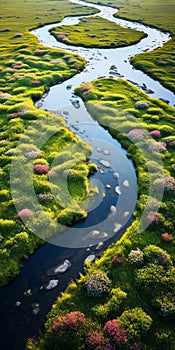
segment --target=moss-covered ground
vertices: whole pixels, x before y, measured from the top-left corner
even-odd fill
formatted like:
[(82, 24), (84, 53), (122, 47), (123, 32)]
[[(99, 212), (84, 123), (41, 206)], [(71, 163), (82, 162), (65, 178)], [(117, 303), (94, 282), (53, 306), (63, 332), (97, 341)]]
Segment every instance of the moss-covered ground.
[[(83, 98), (89, 111), (100, 124), (107, 125), (109, 130), (127, 149), (129, 157), (134, 161), (138, 177), (138, 202), (134, 220), (121, 239), (106, 250), (99, 259), (85, 268), (86, 273), (76, 282), (72, 282), (66, 291), (61, 295), (53, 306), (48, 316), (46, 324), (46, 330), (38, 342), (28, 341), (28, 349), (87, 349), (87, 340), (89, 333), (98, 332), (98, 342), (102, 334), (109, 347), (101, 345), (100, 349), (146, 349), (153, 350), (162, 349), (171, 350), (175, 349), (174, 317), (175, 307), (173, 294), (175, 285), (175, 267), (174, 238), (174, 217), (175, 201), (174, 197), (175, 181), (175, 152), (174, 147), (175, 133), (174, 129), (175, 119), (175, 109), (160, 101), (149, 97), (132, 85), (121, 79), (101, 79), (88, 84), (88, 90), (86, 90), (87, 84), (77, 88), (76, 93)], [(148, 199), (149, 181), (154, 181), (159, 176), (159, 167), (152, 163), (157, 151), (162, 160), (164, 169), (164, 177), (173, 184), (171, 189), (166, 186), (158, 214), (154, 212), (156, 201), (156, 191), (150, 199), (147, 213), (154, 216), (153, 222), (144, 231), (139, 233), (137, 229), (141, 215)], [(87, 294), (85, 282), (90, 281), (95, 274), (100, 272), (107, 275), (111, 282), (110, 292), (106, 293), (101, 297), (97, 296), (101, 287), (97, 288), (97, 281), (90, 285), (98, 292), (95, 296)], [(117, 319), (120, 324), (125, 320), (124, 325), (129, 342), (123, 342), (118, 335), (115, 339), (103, 330), (105, 323), (112, 319)], [(86, 326), (76, 337), (77, 328), (70, 323), (64, 326), (61, 316), (68, 314), (67, 319), (72, 317), (69, 313), (75, 311), (80, 311), (86, 316)], [(142, 309), (152, 320), (151, 327), (147, 328), (145, 314), (134, 316), (137, 308)], [(155, 138), (146, 142), (146, 134), (139, 131), (145, 129), (153, 134)], [(146, 163), (140, 151), (139, 145), (148, 148)], [(126, 135), (126, 133), (137, 138), (138, 143), (134, 144)], [(67, 335), (71, 334), (71, 339)]]
[(127, 1), (120, 0), (116, 2), (116, 0), (92, 0), (91, 2), (102, 4), (119, 8), (119, 12), (115, 16), (130, 20), (133, 20), (159, 28), (165, 31), (169, 31), (172, 35), (172, 39), (166, 44), (161, 48), (155, 50), (151, 52), (146, 52), (135, 57), (131, 60), (133, 65), (138, 68), (150, 75), (155, 79), (160, 81), (164, 86), (173, 91), (175, 91), (175, 45), (175, 23), (174, 19), (175, 9), (175, 4), (174, 0), (167, 0), (166, 2), (163, 0), (158, 1), (156, 0), (141, 1), (135, 0), (125, 0)]
[[(51, 49), (46, 47), (40, 47), (37, 38), (29, 33), (29, 29), (60, 20), (65, 16), (79, 13), (84, 14), (95, 13), (96, 11), (72, 4), (67, 1), (24, 1), (20, 0), (14, 1), (8, 0), (1, 2), (0, 39), (0, 128), (1, 132), (0, 145), (1, 162), (0, 175), (0, 200), (1, 204), (0, 237), (1, 246), (0, 253), (0, 286), (5, 285), (8, 281), (19, 273), (22, 260), (30, 255), (42, 241), (28, 230), (18, 216), (11, 196), (10, 181), (11, 160), (15, 157), (17, 165), (19, 158), (19, 163), (23, 167), (22, 178), (19, 178), (18, 169), (15, 170), (16, 182), (22, 185), (17, 197), (21, 204), (25, 204), (30, 196), (30, 189), (27, 198), (22, 188), (30, 185), (28, 170), (34, 167), (33, 182), (38, 201), (48, 215), (48, 224), (51, 218), (63, 224), (70, 224), (76, 220), (86, 216), (86, 212), (78, 207), (77, 200), (83, 200), (88, 194), (88, 179), (90, 167), (86, 163), (90, 150), (84, 143), (77, 139), (66, 127), (64, 121), (60, 117), (35, 108), (34, 102), (42, 97), (44, 92), (48, 91), (50, 86), (69, 78), (85, 67), (85, 61), (79, 56), (69, 54), (65, 51)], [(70, 207), (66, 206), (66, 211), (62, 202), (61, 190), (56, 187), (57, 201), (53, 199), (49, 179), (49, 171), (53, 158), (59, 155), (65, 162), (65, 169), (72, 169), (70, 175), (68, 171), (68, 186), (73, 199)], [(80, 161), (78, 174), (72, 166), (72, 153), (65, 153), (65, 149), (70, 149), (70, 145), (75, 147), (75, 153)], [(40, 136), (44, 136), (50, 129), (52, 136), (42, 148), (38, 150), (33, 140), (38, 140)], [(43, 223), (43, 232), (47, 237), (49, 233), (45, 228), (42, 216), (35, 216), (34, 224)], [(14, 151), (19, 140), (21, 140), (20, 154)], [(37, 126), (32, 126), (34, 119), (38, 121)], [(81, 149), (86, 150), (83, 157)], [(24, 208), (29, 209), (26, 204)], [(73, 212), (72, 207), (77, 210)]]
[(53, 34), (58, 41), (61, 41), (67, 44), (88, 47), (106, 48), (127, 46), (138, 42), (146, 35), (142, 32), (139, 32), (128, 28), (124, 28), (112, 22), (106, 20), (99, 17), (92, 18), (82, 19), (79, 24), (71, 26), (63, 26), (54, 28), (49, 31)]

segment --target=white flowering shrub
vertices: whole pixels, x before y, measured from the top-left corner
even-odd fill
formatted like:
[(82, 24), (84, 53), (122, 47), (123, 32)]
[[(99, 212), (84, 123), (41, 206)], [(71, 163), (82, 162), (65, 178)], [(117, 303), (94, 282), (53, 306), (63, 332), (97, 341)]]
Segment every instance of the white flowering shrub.
[(132, 263), (138, 263), (143, 261), (143, 257), (144, 255), (143, 251), (142, 251), (138, 248), (135, 250), (131, 250), (131, 251), (128, 256), (129, 262)]
[(88, 295), (93, 296), (101, 297), (103, 294), (108, 292), (109, 291), (111, 282), (110, 281), (106, 274), (103, 272), (98, 272), (93, 274), (88, 277), (85, 283), (85, 286), (87, 290)]

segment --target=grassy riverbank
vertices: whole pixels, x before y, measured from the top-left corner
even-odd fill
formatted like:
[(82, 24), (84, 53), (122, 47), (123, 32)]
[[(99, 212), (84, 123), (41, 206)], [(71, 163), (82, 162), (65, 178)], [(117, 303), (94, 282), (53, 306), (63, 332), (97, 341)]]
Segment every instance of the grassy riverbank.
[(99, 17), (92, 18), (82, 19), (79, 24), (71, 26), (63, 26), (54, 28), (50, 31), (58, 41), (60, 41), (70, 45), (75, 45), (85, 47), (110, 48), (121, 47), (130, 45), (139, 42), (146, 35), (142, 32), (139, 32), (128, 28), (124, 28), (112, 22), (106, 20)]
[(138, 21), (142, 23), (154, 26), (161, 29), (165, 31), (169, 31), (172, 35), (172, 40), (162, 47), (150, 53), (143, 53), (131, 59), (132, 63), (135, 67), (140, 69), (150, 75), (155, 79), (160, 81), (162, 85), (163, 85), (174, 92), (175, 90), (175, 58), (174, 54), (175, 50), (175, 23), (174, 18), (175, 8), (175, 4), (174, 0), (161, 1), (151, 0), (146, 1), (142, 0), (141, 1), (135, 0), (129, 0), (125, 2), (122, 0), (117, 1), (113, 0), (93, 0), (90, 2), (98, 3), (106, 5), (115, 7), (120, 9), (116, 16), (126, 19)]
[[(175, 119), (175, 109), (158, 100), (153, 99), (130, 84), (120, 79), (102, 79), (84, 85), (76, 89), (76, 93), (83, 98), (89, 111), (100, 124), (106, 126), (113, 135), (127, 148), (129, 157), (133, 160), (136, 167), (138, 178), (138, 190), (139, 198), (134, 222), (127, 230), (122, 239), (107, 249), (101, 258), (86, 267), (86, 274), (76, 282), (72, 282), (66, 291), (58, 299), (51, 309), (47, 319), (45, 332), (37, 343), (29, 340), (27, 348), (31, 350), (60, 349), (70, 350), (97, 349), (146, 349), (153, 350), (164, 349), (175, 350), (174, 321), (175, 306), (174, 291), (175, 284), (174, 223), (174, 217), (175, 201), (174, 197), (175, 185), (175, 148), (175, 133), (174, 129)], [(154, 220), (142, 233), (137, 230), (142, 213), (149, 199), (146, 215), (146, 220)], [(156, 209), (156, 192), (160, 190), (160, 184), (164, 182), (164, 195), (158, 213)], [(163, 163), (164, 173), (160, 181), (160, 166), (153, 160), (161, 158)], [(148, 198), (150, 179), (155, 185), (152, 197)], [(143, 148), (145, 151), (144, 155), (140, 152)], [(145, 129), (151, 134), (146, 134)]]
[[(0, 69), (0, 128), (1, 132), (0, 147), (1, 160), (0, 177), (1, 188), (0, 193), (1, 212), (0, 225), (0, 240), (1, 244), (0, 255), (0, 285), (3, 286), (19, 273), (22, 260), (32, 254), (39, 244), (44, 243), (41, 239), (53, 233), (57, 223), (63, 224), (71, 224), (78, 219), (86, 217), (86, 213), (76, 202), (87, 197), (89, 192), (88, 181), (89, 174), (95, 170), (93, 166), (85, 164), (91, 151), (89, 147), (68, 130), (63, 119), (57, 115), (53, 115), (48, 112), (39, 110), (34, 107), (34, 102), (41, 98), (44, 92), (48, 91), (50, 86), (67, 79), (74, 75), (85, 67), (85, 60), (79, 56), (69, 54), (65, 51), (56, 50), (40, 46), (36, 37), (29, 33), (29, 29), (60, 20), (65, 16), (79, 13), (84, 14), (95, 13), (96, 11), (72, 4), (67, 1), (62, 1), (62, 6), (56, 1), (44, 2), (30, 0), (26, 2), (8, 0), (1, 4), (0, 39), (1, 60)], [(73, 199), (64, 206), (65, 192), (63, 196), (61, 189), (65, 180), (60, 177), (59, 183), (55, 184), (57, 173), (62, 172), (68, 175), (68, 186)], [(25, 211), (17, 214), (11, 194), (10, 181), (16, 186), (15, 199)], [(41, 233), (40, 238), (31, 233), (20, 219), (28, 220), (37, 231), (37, 227)], [(35, 214), (29, 207), (33, 202), (31, 195), (33, 185), (38, 203)], [(62, 170), (58, 165), (51, 169), (52, 162), (55, 157), (62, 158)], [(13, 176), (10, 180), (11, 160), (15, 160), (15, 166), (13, 170)], [(36, 143), (43, 140), (48, 141), (40, 148)], [(17, 151), (16, 147), (20, 139), (21, 145)], [(55, 199), (53, 199), (52, 190), (54, 191)], [(33, 173), (32, 178), (30, 174), (31, 168)], [(75, 170), (75, 163), (79, 170)], [(53, 182), (52, 189), (49, 182)]]

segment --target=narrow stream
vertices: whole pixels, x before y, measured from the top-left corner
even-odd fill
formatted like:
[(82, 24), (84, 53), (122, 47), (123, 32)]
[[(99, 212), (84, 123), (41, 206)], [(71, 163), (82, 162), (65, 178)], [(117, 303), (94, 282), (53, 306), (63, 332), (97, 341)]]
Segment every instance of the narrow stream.
[[(40, 108), (50, 110), (62, 115), (65, 119), (69, 128), (93, 147), (93, 152), (90, 160), (98, 163), (99, 171), (90, 179), (99, 186), (99, 192), (95, 204), (90, 202), (88, 219), (74, 226), (74, 232), (79, 231), (86, 234), (95, 227), (109, 233), (100, 252), (96, 251), (96, 245), (100, 239), (83, 241), (74, 236), (74, 240), (69, 240), (70, 234), (74, 234), (71, 229), (66, 231), (64, 235), (55, 237), (36, 251), (24, 265), (19, 276), (7, 286), (0, 289), (1, 305), (1, 325), (0, 330), (1, 336), (0, 344), (2, 349), (11, 350), (22, 350), (27, 339), (36, 335), (43, 325), (45, 317), (57, 296), (64, 291), (70, 280), (78, 277), (80, 271), (83, 271), (83, 261), (89, 254), (94, 253), (98, 256), (112, 242), (120, 238), (127, 226), (131, 223), (137, 197), (137, 190), (136, 175), (131, 161), (127, 159), (125, 151), (117, 141), (104, 129), (95, 122), (87, 111), (81, 99), (74, 95), (73, 91), (75, 87), (86, 81), (90, 81), (102, 77), (122, 77), (145, 90), (145, 85), (147, 91), (151, 96), (169, 101), (171, 105), (175, 104), (174, 94), (163, 87), (145, 74), (133, 68), (129, 61), (130, 57), (144, 51), (150, 51), (161, 46), (170, 39), (170, 35), (153, 28), (133, 22), (112, 17), (118, 11), (111, 7), (96, 5), (77, 0), (70, 0), (74, 3), (99, 9), (99, 13), (94, 15), (107, 19), (123, 26), (146, 32), (148, 36), (135, 45), (117, 49), (91, 49), (69, 46), (59, 43), (47, 32), (52, 26), (76, 24), (84, 16), (70, 17), (64, 18), (62, 22), (46, 26), (32, 31), (38, 38), (41, 44), (52, 47), (65, 49), (73, 53), (77, 53), (86, 58), (87, 64), (85, 70), (63, 83), (52, 87), (49, 92), (36, 105)], [(59, 282), (58, 287), (50, 291), (46, 291), (39, 289), (43, 284), (49, 281), (47, 271), (54, 266), (62, 263), (66, 259), (71, 260), (72, 268), (64, 274), (58, 276)], [(117, 206), (119, 214), (116, 221), (122, 223), (114, 235), (114, 227), (116, 219), (107, 220), (111, 205)], [(35, 317), (32, 313), (32, 303), (40, 303), (40, 310)], [(99, 157), (108, 162), (110, 166), (106, 167), (99, 164)], [(121, 184), (122, 192), (122, 196), (116, 194), (115, 187)], [(130, 185), (127, 189), (122, 186), (123, 180), (128, 180)], [(31, 296), (24, 296), (24, 292), (30, 288), (32, 292)], [(122, 214), (129, 212), (127, 219), (122, 221)], [(114, 177), (115, 171), (120, 173), (119, 180)], [(21, 306), (15, 307), (16, 301), (21, 301)], [(91, 242), (92, 246), (88, 247)]]

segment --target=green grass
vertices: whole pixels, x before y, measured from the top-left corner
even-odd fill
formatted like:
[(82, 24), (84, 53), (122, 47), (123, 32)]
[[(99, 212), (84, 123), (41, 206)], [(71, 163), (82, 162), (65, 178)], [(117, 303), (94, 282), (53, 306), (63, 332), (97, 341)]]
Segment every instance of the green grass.
[[(72, 45), (76, 45), (84, 47), (96, 47), (101, 48), (120, 47), (129, 45), (134, 44), (140, 41), (145, 35), (143, 32), (139, 32), (131, 29), (123, 28), (116, 24), (106, 20), (99, 17), (92, 18), (82, 19), (79, 24), (71, 26), (63, 26), (54, 28), (49, 31), (53, 34), (57, 40)], [(64, 39), (59, 40), (59, 35), (65, 35)]]
[[(153, 322), (149, 331), (139, 339), (144, 349), (155, 350), (162, 349), (175, 350), (174, 325), (174, 316), (161, 317), (154, 303), (154, 297), (159, 298), (162, 292), (165, 297), (174, 287), (174, 267), (170, 284), (166, 278), (155, 282), (150, 287), (138, 284), (136, 276), (149, 266), (146, 260), (139, 264), (129, 262), (128, 255), (131, 251), (139, 248), (143, 251), (150, 244), (159, 247), (170, 254), (173, 263), (175, 263), (174, 241), (166, 242), (162, 240), (161, 233), (168, 232), (175, 238), (174, 212), (175, 206), (174, 191), (164, 194), (159, 211), (162, 216), (161, 223), (151, 225), (141, 233), (136, 230), (148, 197), (149, 182), (147, 164), (153, 160), (153, 154), (148, 152), (145, 160), (139, 149), (144, 141), (140, 141), (136, 146), (126, 137), (126, 133), (138, 127), (138, 123), (149, 131), (156, 130), (160, 131), (159, 141), (164, 142), (175, 138), (175, 109), (160, 101), (150, 97), (122, 79), (101, 79), (87, 85), (91, 87), (86, 95), (82, 95), (85, 89), (82, 85), (76, 89), (76, 93), (84, 99), (87, 109), (101, 125), (107, 125), (109, 130), (121, 143), (127, 150), (136, 167), (138, 179), (138, 197), (137, 210), (135, 214), (135, 219), (119, 241), (110, 246), (95, 263), (88, 265), (85, 270), (85, 275), (81, 276), (79, 280), (71, 283), (54, 304), (47, 318), (45, 333), (34, 343), (31, 339), (28, 343), (28, 349), (32, 350), (59, 349), (59, 342), (55, 344), (57, 336), (50, 328), (60, 315), (64, 315), (72, 311), (78, 310), (84, 313), (88, 322), (87, 331), (102, 330), (106, 320), (119, 318), (124, 310), (132, 309), (137, 307), (141, 308), (151, 317)], [(88, 297), (84, 284), (87, 278), (98, 271), (106, 272), (111, 281), (111, 288), (118, 288), (125, 293), (120, 301), (115, 307), (110, 308), (111, 298), (109, 294), (102, 298)], [(174, 147), (167, 144), (166, 150), (161, 153), (164, 169), (166, 176), (175, 176), (175, 170), (174, 166), (175, 156)], [(112, 262), (114, 256), (123, 256), (123, 261), (120, 265)], [(147, 108), (141, 110), (137, 106), (137, 101), (143, 101), (148, 104)], [(86, 349), (82, 341), (76, 345), (76, 349)], [(69, 346), (65, 344), (65, 349), (74, 349), (70, 341)], [(152, 277), (156, 272), (156, 262), (152, 269)], [(137, 333), (133, 333), (135, 342)], [(154, 172), (150, 176), (154, 179)], [(167, 272), (163, 269), (165, 277)], [(148, 278), (145, 273), (144, 278)]]
[[(40, 46), (36, 37), (29, 33), (30, 29), (49, 23), (61, 21), (64, 16), (73, 15), (78, 13), (85, 14), (96, 13), (96, 10), (71, 4), (67, 1), (48, 1), (30, 0), (25, 2), (21, 0), (14, 1), (8, 0), (1, 3), (0, 40), (0, 127), (1, 136), (0, 143), (1, 164), (0, 173), (0, 187), (1, 214), (0, 225), (1, 232), (0, 239), (1, 244), (0, 255), (0, 285), (3, 286), (19, 273), (23, 258), (28, 258), (43, 241), (32, 233), (25, 226), (18, 216), (11, 196), (10, 181), (11, 159), (16, 159), (16, 167), (14, 171), (16, 183), (25, 183), (24, 188), (29, 188), (28, 197), (21, 187), (18, 192), (16, 200), (20, 202), (25, 208), (32, 201), (30, 187), (32, 181), (40, 205), (47, 216), (48, 229), (42, 226), (45, 219), (42, 213), (37, 212), (31, 225), (35, 227), (39, 225), (43, 234), (42, 238), (49, 236), (49, 227), (52, 218), (56, 221), (53, 227), (58, 223), (70, 224), (78, 219), (86, 217), (86, 212), (79, 207), (77, 200), (84, 200), (89, 194), (88, 179), (93, 167), (86, 164), (90, 151), (89, 147), (75, 137), (67, 128), (62, 118), (40, 110), (34, 107), (34, 102), (41, 98), (44, 92), (48, 91), (50, 86), (67, 79), (84, 69), (86, 61), (79, 56), (67, 53), (66, 51), (52, 49)], [(74, 176), (68, 178), (68, 184), (72, 199), (68, 206), (66, 202), (67, 213), (64, 210), (64, 196), (60, 189), (64, 180), (59, 185), (53, 184), (52, 186), (57, 195), (57, 201), (50, 196), (51, 188), (48, 175), (33, 174), (33, 178), (29, 177), (30, 171), (34, 164), (24, 155), (31, 151), (38, 151), (36, 162), (50, 166), (55, 157), (61, 156), (67, 172), (73, 172), (76, 162), (76, 154), (80, 162), (79, 167), (79, 177)], [(53, 135), (40, 151), (37, 147), (37, 142), (50, 130)], [(15, 149), (20, 138), (21, 146), (17, 155)], [(65, 148), (70, 149), (66, 159), (64, 158)], [(74, 143), (75, 157), (70, 152)], [(47, 195), (43, 200), (41, 194)], [(37, 127), (33, 123), (36, 119)]]
[(158, 1), (156, 0), (141, 1), (135, 0), (125, 0), (127, 1), (120, 0), (116, 2), (115, 0), (92, 0), (91, 2), (102, 4), (119, 8), (119, 12), (115, 16), (130, 20), (133, 20), (156, 27), (165, 31), (169, 31), (172, 36), (172, 40), (171, 40), (161, 48), (157, 49), (152, 52), (148, 53), (148, 52), (138, 55), (131, 59), (132, 64), (137, 68), (142, 70), (153, 77), (155, 79), (160, 81), (162, 85), (163, 85), (174, 92), (175, 90), (175, 58), (174, 54), (175, 50), (175, 23), (174, 18), (175, 8), (175, 4), (174, 0), (167, 0), (166, 2), (163, 0)]

